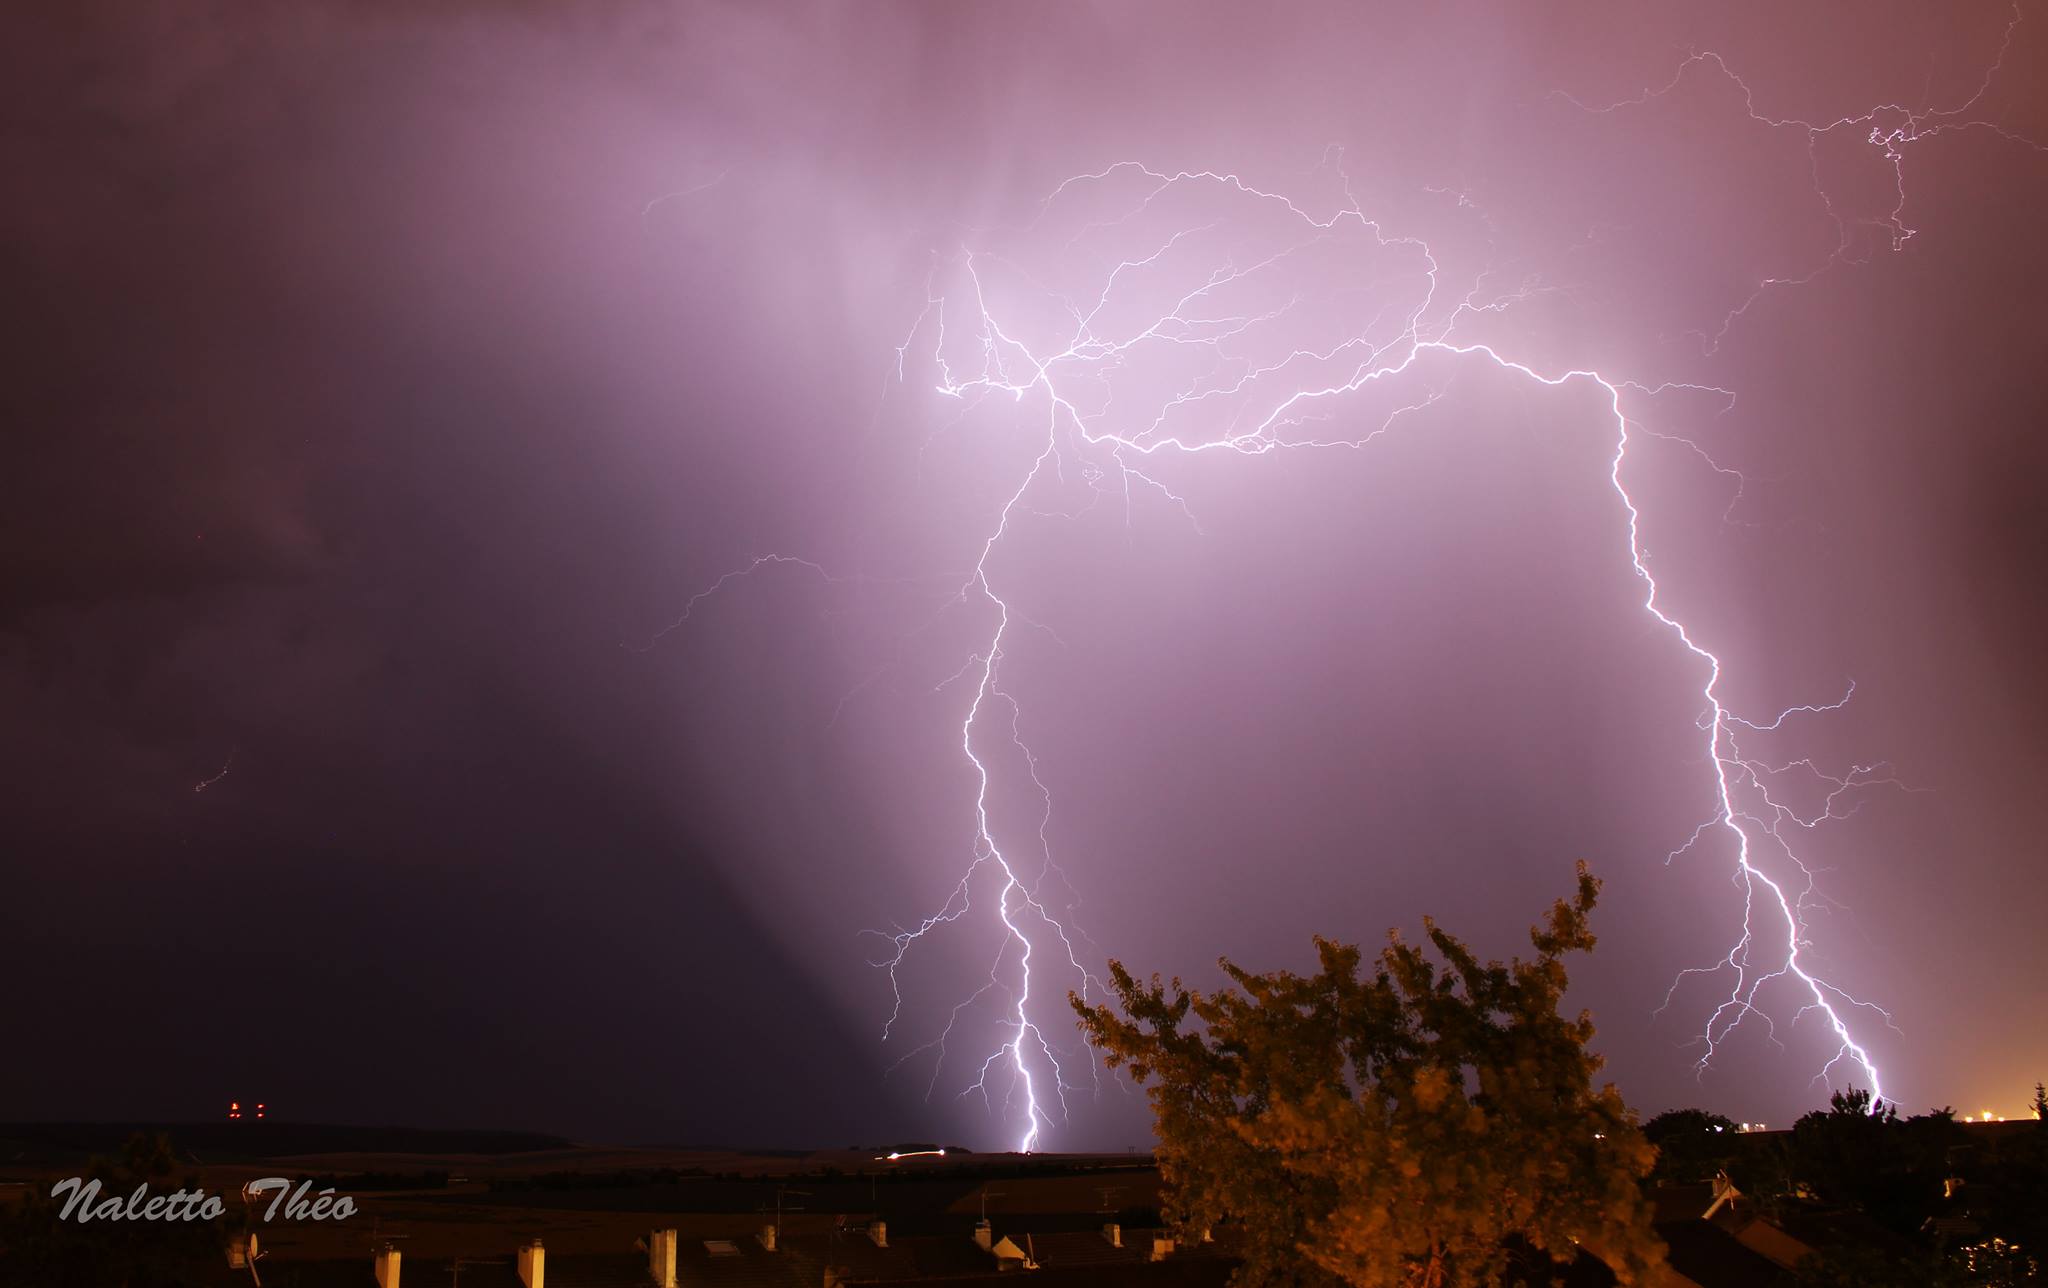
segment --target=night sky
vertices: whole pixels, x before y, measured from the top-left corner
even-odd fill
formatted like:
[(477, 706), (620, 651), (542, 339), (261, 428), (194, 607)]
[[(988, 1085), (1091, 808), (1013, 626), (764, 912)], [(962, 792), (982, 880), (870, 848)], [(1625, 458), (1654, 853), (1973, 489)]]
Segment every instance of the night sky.
[[(993, 921), (989, 864), (967, 878), (973, 907), (905, 955), (893, 1028), (888, 935), (942, 911), (974, 859), (976, 776), (961, 741), (999, 615), (975, 568), (1013, 615), (979, 720), (992, 831), (1094, 972), (1106, 957), (1212, 984), (1219, 952), (1256, 968), (1308, 965), (1311, 933), (1370, 942), (1427, 914), (1503, 955), (1585, 857), (1604, 880), (1599, 949), (1574, 982), (1622, 1091), (1645, 1113), (1686, 1103), (1781, 1125), (1853, 1080), (1823, 1022), (1780, 980), (1701, 1070), (1699, 1036), (1733, 977), (1704, 975), (1740, 938), (1744, 898), (1725, 828), (1666, 861), (1716, 810), (1698, 660), (1645, 610), (1612, 472), (1613, 416), (1590, 379), (1552, 387), (1415, 339), (1484, 344), (1541, 372), (1634, 381), (1624, 479), (1662, 604), (1725, 664), (1719, 696), (1747, 720), (1851, 700), (1741, 737), (1787, 808), (1809, 815), (1856, 769), (1824, 827), (1781, 826), (1813, 872), (1801, 961), (1872, 1009), (1836, 1002), (1903, 1108), (2019, 1113), (2048, 1060), (2038, 1003), (2045, 948), (2048, 355), (2048, 9), (1854, 4), (1317, 6), (533, 5), (20, 5), (0, 38), (0, 246), (9, 290), (0, 607), (0, 1118), (213, 1118), (235, 1096), (308, 1120), (539, 1128), (610, 1141), (808, 1145), (912, 1137), (1003, 1147), (1025, 1124), (1005, 1063), (963, 1097), (1000, 1042), (1018, 957)], [(1081, 980), (1037, 921), (1033, 1013), (1079, 1087), (1050, 1109), (1041, 1147), (1120, 1147), (1146, 1139), (1143, 1100), (1093, 1076), (1058, 998)], [(1127, 340), (1207, 281), (1262, 266), (1202, 299), (1215, 318), (1064, 374), (1084, 436), (1016, 364), (1077, 320)], [(1264, 451), (1111, 451), (1085, 437), (1246, 433), (1291, 389), (1408, 357), (1401, 376), (1304, 406), (1274, 439), (1371, 444)], [(1230, 393), (1247, 368), (1313, 355)]]

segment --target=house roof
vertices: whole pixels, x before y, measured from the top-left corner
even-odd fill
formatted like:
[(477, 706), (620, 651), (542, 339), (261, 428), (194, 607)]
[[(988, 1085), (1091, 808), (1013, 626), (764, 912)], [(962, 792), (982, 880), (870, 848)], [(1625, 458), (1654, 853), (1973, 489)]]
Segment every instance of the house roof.
[[(509, 1253), (503, 1257), (459, 1259), (404, 1256), (400, 1264), (400, 1288), (521, 1288), (514, 1257)], [(650, 1280), (644, 1254), (551, 1254), (544, 1265), (547, 1288), (648, 1288)], [(258, 1264), (264, 1288), (377, 1288), (371, 1257), (362, 1256), (343, 1259), (262, 1259)], [(223, 1287), (248, 1288), (253, 1283), (247, 1271), (223, 1267), (213, 1281)], [(802, 1288), (817, 1288), (817, 1280), (804, 1280)], [(770, 1288), (783, 1288), (779, 1281)]]
[(845, 1282), (883, 1282), (995, 1271), (995, 1257), (977, 1246), (967, 1232), (945, 1236), (890, 1237), (888, 1247), (877, 1247), (864, 1231), (850, 1230), (839, 1234), (791, 1237), (783, 1241), (782, 1251), (764, 1255), (781, 1256), (786, 1253), (818, 1268), (819, 1276), (808, 1282), (818, 1283), (826, 1266), (840, 1271)]
[(1083, 1266), (1045, 1267), (1029, 1272), (988, 1271), (972, 1275), (893, 1281), (875, 1281), (875, 1288), (965, 1288), (972, 1285), (995, 1284), (1027, 1285), (1031, 1288), (1224, 1288), (1228, 1283), (1235, 1263), (1219, 1257), (1185, 1257), (1156, 1262), (1144, 1261)]
[(1700, 1288), (1765, 1288), (1790, 1282), (1789, 1275), (1774, 1262), (1743, 1244), (1733, 1233), (1712, 1222), (1696, 1219), (1656, 1224), (1656, 1232), (1666, 1245), (1669, 1267)]
[(1014, 1236), (1014, 1241), (1024, 1246), (1041, 1268), (1058, 1268), (1105, 1265), (1126, 1265), (1149, 1262), (1151, 1231), (1133, 1231), (1124, 1233), (1122, 1247), (1112, 1245), (1103, 1233), (1075, 1231)]

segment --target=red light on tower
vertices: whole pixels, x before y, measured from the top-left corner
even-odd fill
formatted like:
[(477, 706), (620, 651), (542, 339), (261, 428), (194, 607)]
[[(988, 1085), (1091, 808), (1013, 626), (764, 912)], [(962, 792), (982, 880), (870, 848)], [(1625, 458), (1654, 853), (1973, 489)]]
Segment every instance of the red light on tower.
[(262, 1119), (265, 1115), (265, 1105), (259, 1101), (255, 1107), (255, 1118)]
[(231, 1101), (229, 1108), (228, 1117), (231, 1120), (240, 1119), (242, 1115), (239, 1101)]

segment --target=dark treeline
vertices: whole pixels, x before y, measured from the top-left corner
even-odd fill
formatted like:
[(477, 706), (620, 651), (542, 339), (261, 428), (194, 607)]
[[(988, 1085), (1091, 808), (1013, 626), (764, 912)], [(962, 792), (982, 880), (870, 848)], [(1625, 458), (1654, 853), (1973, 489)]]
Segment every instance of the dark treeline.
[(2042, 1250), (2048, 1247), (2048, 1091), (2036, 1085), (2033, 1120), (1991, 1123), (1958, 1121), (1950, 1108), (1907, 1116), (1858, 1089), (1833, 1095), (1829, 1108), (1805, 1114), (1786, 1132), (1744, 1132), (1730, 1119), (1697, 1109), (1666, 1112), (1645, 1123), (1644, 1133), (1659, 1149), (1652, 1181), (1666, 1186), (1731, 1181), (1742, 1202), (1820, 1252), (1803, 1268), (1802, 1283), (1880, 1288), (1958, 1284), (2016, 1284), (2042, 1281)]

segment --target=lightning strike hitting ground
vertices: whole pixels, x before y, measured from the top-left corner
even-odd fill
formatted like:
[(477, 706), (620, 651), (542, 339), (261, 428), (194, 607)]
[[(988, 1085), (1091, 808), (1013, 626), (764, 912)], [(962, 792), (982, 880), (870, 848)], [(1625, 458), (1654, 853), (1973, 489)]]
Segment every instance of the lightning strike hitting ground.
[[(980, 655), (977, 689), (962, 726), (962, 749), (976, 769), (977, 862), (997, 862), (1005, 879), (996, 912), (1004, 937), (1016, 945), (1013, 1030), (1009, 1042), (983, 1065), (981, 1084), (995, 1061), (1008, 1062), (1029, 1125), (1018, 1147), (1031, 1149), (1046, 1118), (1025, 1053), (1041, 1053), (1060, 1086), (1059, 1061), (1031, 1014), (1031, 938), (1012, 913), (1021, 902), (1038, 919), (1054, 925), (1040, 904), (1017, 898), (1022, 888), (991, 831), (988, 816), (989, 769), (974, 747), (985, 704), (1004, 699), (998, 672), (1011, 607), (988, 579), (989, 559), (1006, 537), (1024, 498), (1065, 451), (1095, 453), (1097, 488), (1129, 503), (1134, 482), (1181, 506), (1180, 498), (1133, 463), (1158, 453), (1227, 451), (1254, 456), (1280, 450), (1363, 448), (1444, 395), (1426, 382), (1359, 434), (1295, 436), (1312, 407), (1380, 384), (1418, 377), (1417, 366), (1431, 356), (1485, 364), (1548, 387), (1583, 381), (1597, 387), (1607, 408), (1613, 448), (1608, 478), (1617, 500), (1631, 566), (1643, 589), (1643, 606), (1701, 666), (1702, 727), (1715, 776), (1715, 809), (1693, 837), (1718, 826), (1730, 835), (1745, 905), (1740, 936), (1724, 960), (1703, 972), (1726, 974), (1730, 990), (1704, 1027), (1702, 1067), (1728, 1032), (1758, 1009), (1760, 990), (1777, 979), (1792, 981), (1808, 1010), (1819, 1013), (1839, 1045), (1824, 1074), (1846, 1060), (1863, 1083), (1882, 1091), (1879, 1072), (1845, 1015), (1863, 1003), (1805, 967), (1800, 909), (1813, 894), (1813, 879), (1776, 830), (1781, 821), (1816, 824), (1776, 805), (1766, 790), (1766, 768), (1741, 755), (1736, 729), (1775, 730), (1795, 714), (1833, 709), (1809, 704), (1757, 722), (1733, 714), (1721, 698), (1722, 664), (1685, 623), (1666, 612), (1640, 540), (1640, 513), (1623, 480), (1635, 420), (1624, 409), (1625, 396), (1649, 398), (1676, 387), (1726, 395), (1700, 386), (1645, 386), (1584, 368), (1546, 373), (1483, 344), (1456, 340), (1455, 326), (1476, 307), (1470, 294), (1432, 318), (1442, 276), (1434, 254), (1419, 240), (1389, 237), (1354, 206), (1318, 221), (1287, 197), (1251, 187), (1235, 175), (1210, 172), (1166, 174), (1128, 163), (1068, 181), (1047, 205), (1078, 189), (1136, 175), (1148, 186), (1129, 214), (1156, 204), (1178, 189), (1199, 188), (1231, 204), (1264, 205), (1300, 228), (1302, 239), (1243, 268), (1220, 266), (1192, 273), (1190, 289), (1165, 292), (1169, 306), (1127, 335), (1103, 335), (1094, 328), (1127, 271), (1151, 265), (1183, 243), (1191, 230), (1176, 231), (1147, 254), (1118, 261), (1092, 299), (1060, 302), (1074, 325), (1058, 348), (1041, 356), (991, 310), (974, 251), (963, 251), (959, 261), (979, 310), (970, 341), (983, 357), (977, 374), (959, 377), (941, 355), (939, 392), (958, 398), (990, 393), (1042, 400), (1042, 446), (1000, 512), (963, 594), (982, 596), (998, 615), (994, 635)], [(1139, 346), (1191, 343), (1213, 349), (1286, 312), (1213, 315), (1202, 310), (1223, 288), (1266, 271), (1318, 240), (1346, 231), (1369, 237), (1377, 251), (1398, 247), (1415, 257), (1418, 296), (1390, 337), (1353, 334), (1320, 351), (1296, 348), (1268, 363), (1218, 363), (1241, 370), (1230, 382), (1177, 388), (1131, 427), (1084, 411), (1074, 387), (1101, 380)], [(1243, 395), (1262, 382), (1280, 384), (1263, 416), (1244, 416), (1254, 400), (1241, 400), (1220, 426), (1165, 428), (1178, 407)], [(965, 880), (939, 915), (897, 939), (892, 974), (915, 939), (967, 912)], [(1766, 872), (1755, 854), (1766, 838), (1790, 861), (1798, 882)], [(1859, 768), (1840, 778), (1823, 814), (1832, 814), (1837, 797), (1871, 781), (1871, 771)], [(1754, 788), (1769, 816), (1738, 800), (1744, 786)], [(1334, 363), (1343, 368), (1332, 378), (1302, 380), (1290, 367), (1310, 376)]]
[[(1460, 273), (1461, 295), (1428, 241), (1389, 233), (1365, 214), (1338, 165), (1317, 171), (1341, 193), (1321, 219), (1302, 201), (1221, 171), (1164, 172), (1127, 160), (1067, 179), (1045, 197), (1029, 225), (936, 255), (920, 309), (891, 363), (895, 384), (962, 402), (959, 424), (991, 398), (1013, 405), (1030, 443), (950, 604), (989, 615), (988, 629), (966, 664), (934, 688), (971, 680), (957, 739), (974, 784), (970, 860), (942, 905), (915, 925), (883, 935), (894, 1003), (882, 1036), (893, 1041), (905, 1007), (901, 973), (917, 943), (946, 929), (981, 923), (994, 940), (988, 974), (955, 1003), (936, 1034), (896, 1062), (931, 1053), (934, 1090), (962, 1015), (995, 999), (1004, 1036), (964, 1088), (1019, 1127), (1016, 1148), (1033, 1150), (1065, 1107), (1072, 1058), (1047, 1036), (1071, 986), (1086, 996), (1097, 985), (1076, 945), (1083, 939), (1045, 894), (1047, 880), (1065, 881), (1046, 839), (1053, 801), (1023, 734), (1024, 708), (1004, 678), (1005, 649), (1023, 618), (991, 566), (1025, 520), (1074, 519), (1106, 499), (1134, 523), (1141, 499), (1155, 496), (1177, 523), (1194, 521), (1189, 501), (1158, 476), (1152, 462), (1174, 456), (1366, 449), (1387, 434), (1423, 423), (1462, 372), (1489, 369), (1543, 390), (1596, 391), (1616, 527), (1645, 612), (1697, 668), (1701, 744), (1712, 770), (1706, 815), (1667, 863), (1720, 838), (1742, 906), (1727, 954), (1674, 980), (1666, 1005), (1689, 980), (1719, 981), (1698, 1039), (1702, 1072), (1737, 1027), (1756, 1019), (1775, 1040), (1778, 1021), (1818, 1020), (1833, 1051), (1814, 1078), (1845, 1077), (1883, 1097), (1881, 1073), (1855, 1022), (1891, 1017), (1811, 966), (1806, 913), (1825, 900), (1792, 838), (1852, 811), (1860, 791), (1902, 784), (1881, 764), (1830, 771), (1808, 756), (1772, 762), (1742, 744), (1840, 709), (1855, 693), (1752, 718), (1730, 708), (1711, 632), (1668, 607), (1642, 536), (1643, 515), (1629, 484), (1643, 439), (1679, 444), (1736, 487), (1731, 516), (1745, 480), (1686, 437), (1650, 426), (1663, 396), (1711, 398), (1732, 411), (1734, 391), (1680, 380), (1649, 384), (1587, 367), (1548, 367), (1461, 332), (1548, 289), (1529, 284), (1487, 296), (1490, 265)], [(1805, 130), (1809, 152), (1834, 132), (1861, 129), (1897, 179), (1898, 204), (1873, 220), (1839, 211), (1814, 162), (1815, 192), (1843, 234), (1834, 253), (1809, 271), (1767, 278), (1701, 338), (1710, 354), (1765, 291), (1812, 279), (1852, 258), (1855, 227), (1881, 227), (1895, 251), (1915, 234), (1906, 221), (1906, 150), (1941, 133), (1982, 128), (2038, 151), (2041, 145), (1970, 115), (2002, 69), (2020, 17), (2018, 8), (1974, 94), (1952, 108), (1914, 110), (1888, 104), (1826, 123), (1773, 117), (1758, 110), (1755, 92), (1718, 53), (1694, 52), (1664, 86), (1587, 112), (1611, 113), (1651, 103), (1696, 69), (1711, 69), (1739, 87), (1751, 119), (1768, 128)], [(1017, 760), (1039, 809), (1036, 851), (1025, 864), (991, 817), (997, 750)], [(730, 571), (688, 601), (674, 630), (706, 596), (771, 564), (794, 563), (828, 577), (810, 561), (772, 554)], [(1795, 808), (1786, 785), (1801, 780), (1822, 794), (1818, 807)], [(1079, 506), (1056, 503), (1072, 477), (1088, 492)], [(1311, 301), (1343, 323), (1317, 324)]]

